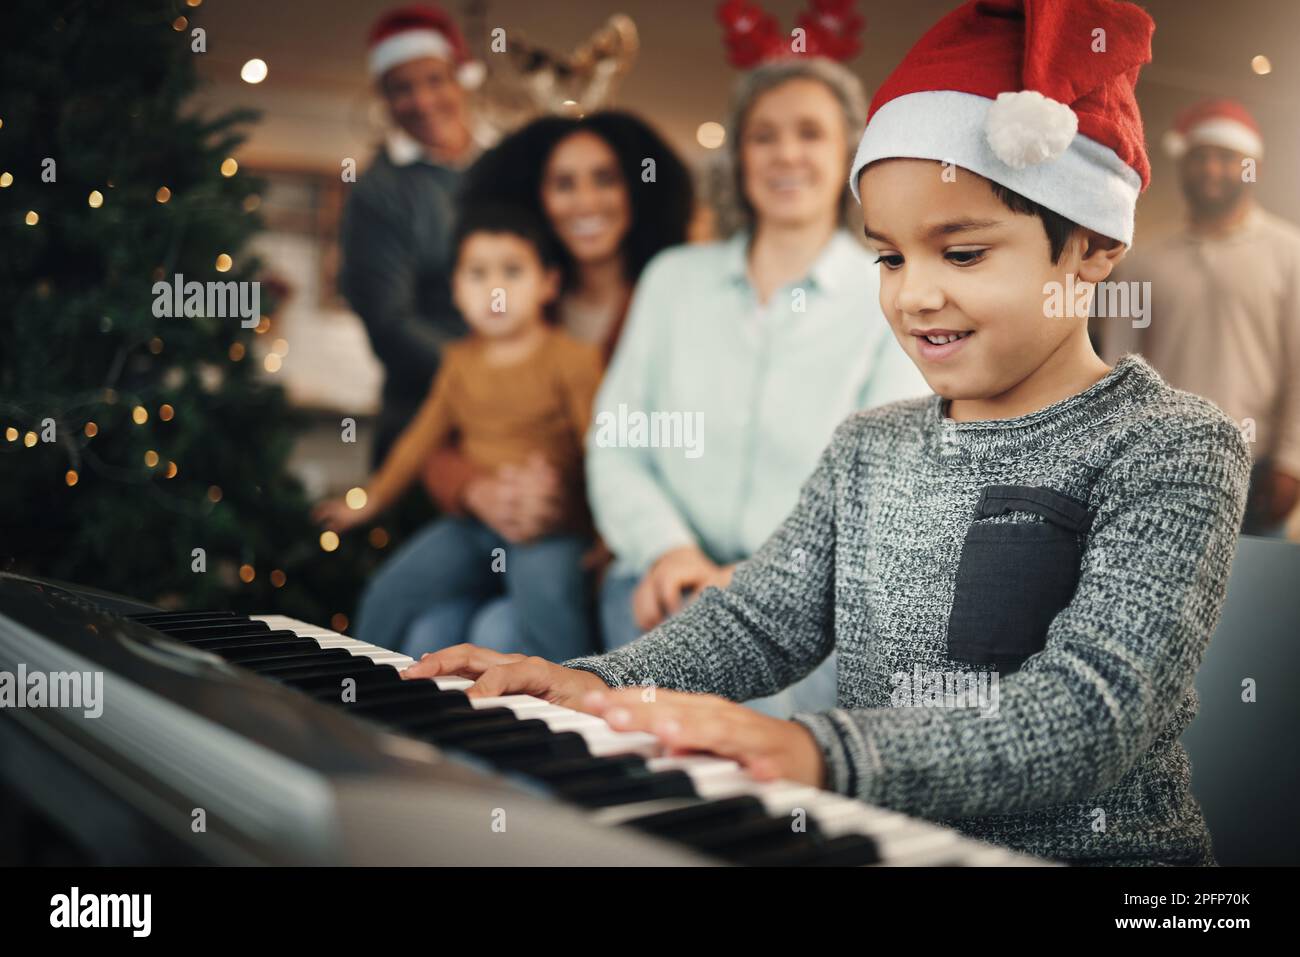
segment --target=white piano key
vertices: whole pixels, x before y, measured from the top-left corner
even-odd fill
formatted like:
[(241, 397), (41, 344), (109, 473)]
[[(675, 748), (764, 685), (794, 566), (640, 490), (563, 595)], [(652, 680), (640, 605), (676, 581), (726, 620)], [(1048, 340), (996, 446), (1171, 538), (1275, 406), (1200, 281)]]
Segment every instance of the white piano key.
[(533, 696), (516, 694), (478, 698), (471, 701), (472, 706), (479, 709), (502, 707), (521, 713), (543, 707), (550, 707), (551, 703)]
[(647, 768), (653, 772), (676, 770), (688, 771), (693, 777), (697, 775), (704, 776), (729, 773), (738, 769), (740, 765), (733, 760), (715, 757), (711, 755), (693, 755), (666, 756), (655, 758), (647, 762)]
[(474, 682), (470, 679), (454, 676), (439, 676), (431, 679), (440, 690), (463, 690), (473, 686)]

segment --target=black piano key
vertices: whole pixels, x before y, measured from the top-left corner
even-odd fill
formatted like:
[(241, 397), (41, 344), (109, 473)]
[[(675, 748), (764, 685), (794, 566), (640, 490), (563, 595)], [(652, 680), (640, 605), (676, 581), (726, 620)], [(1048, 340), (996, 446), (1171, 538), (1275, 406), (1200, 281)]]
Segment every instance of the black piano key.
[[(431, 714), (403, 716), (387, 719), (382, 722), (407, 734), (437, 743), (436, 739), (450, 732), (463, 730), (487, 733), (498, 733), (507, 729), (517, 729), (519, 720), (509, 709), (467, 710), (451, 709)], [(376, 720), (371, 714), (361, 715)]]
[(565, 784), (553, 785), (558, 796), (583, 806), (592, 808), (613, 806), (667, 798), (698, 798), (690, 775), (680, 770), (672, 770), (614, 781), (602, 781), (579, 784)]
[(355, 701), (338, 701), (339, 705), (351, 713), (373, 716), (376, 720), (395, 719), (414, 719), (465, 705), (467, 701), (463, 695), (450, 692), (436, 692), (419, 695), (401, 694), (404, 688), (395, 686), (390, 692), (360, 691)]
[(199, 639), (185, 642), (191, 647), (201, 650), (212, 651), (218, 653), (228, 648), (249, 647), (267, 644), (272, 642), (301, 640), (294, 632), (287, 631), (266, 631), (254, 634)]
[(743, 863), (756, 866), (864, 866), (882, 863), (883, 859), (877, 843), (867, 835), (855, 834), (844, 834), (811, 847), (769, 848), (756, 854), (745, 856)]
[(563, 782), (577, 785), (585, 782), (614, 781), (634, 775), (644, 775), (650, 773), (646, 767), (645, 759), (636, 754), (619, 754), (578, 760), (544, 760), (515, 768), (519, 773), (548, 782)]
[(558, 758), (590, 757), (585, 740), (575, 732), (550, 733), (548, 728), (548, 734), (540, 736), (504, 733), (482, 739), (442, 746), (468, 751), (504, 769), (513, 770), (515, 765), (521, 762), (535, 761), (540, 755)]
[(825, 841), (814, 821), (806, 820), (804, 830), (795, 831), (791, 816), (781, 815), (747, 821), (717, 829), (702, 830), (676, 838), (697, 849), (735, 860), (751, 855), (779, 848), (806, 848), (813, 850)]
[(666, 837), (678, 837), (757, 820), (769, 818), (766, 809), (759, 799), (750, 794), (715, 801), (711, 801), (644, 816), (627, 822), (630, 826), (646, 832)]
[(237, 622), (183, 624), (175, 626), (153, 626), (156, 630), (176, 639), (188, 643), (203, 639), (244, 636), (270, 632), (269, 626), (264, 622), (245, 621)]
[(280, 670), (266, 672), (269, 676), (321, 701), (337, 702), (343, 688), (343, 677), (349, 677), (356, 682), (356, 689), (371, 688), (386, 688), (403, 680), (401, 674), (390, 664), (343, 664), (298, 664)]
[(271, 669), (294, 664), (308, 664), (350, 660), (352, 656), (342, 650), (322, 650), (314, 643), (281, 643), (246, 649), (231, 649), (222, 654), (224, 658), (251, 670), (260, 672), (264, 669)]
[(162, 612), (123, 616), (129, 619), (150, 626), (161, 624), (215, 621), (221, 619), (233, 619), (250, 620), (243, 616), (238, 616), (232, 611)]
[(357, 688), (387, 686), (401, 681), (400, 673), (390, 665), (380, 665), (367, 662), (332, 661), (322, 664), (292, 664), (262, 669), (263, 675), (307, 693), (313, 693), (319, 689), (329, 696), (341, 689), (343, 678), (352, 678)]
[(508, 726), (519, 727), (519, 716), (506, 707), (446, 707), (428, 714), (393, 720), (394, 725), (413, 735), (425, 733), (430, 735), (456, 728)]

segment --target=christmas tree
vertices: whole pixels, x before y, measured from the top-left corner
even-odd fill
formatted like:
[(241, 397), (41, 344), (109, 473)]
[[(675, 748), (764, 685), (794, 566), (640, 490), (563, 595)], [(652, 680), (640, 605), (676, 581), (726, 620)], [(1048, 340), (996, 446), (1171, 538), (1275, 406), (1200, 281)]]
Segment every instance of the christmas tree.
[[(256, 114), (244, 111), (206, 119), (186, 112), (185, 101), (197, 85), (194, 10), (182, 0), (19, 0), (6, 6), (0, 66), (0, 306), (8, 313), (0, 342), (0, 568), (109, 589), (173, 607), (276, 611), (324, 624), (351, 610), (359, 586), (382, 554), (360, 534), (342, 542), (312, 525), (302, 490), (285, 468), (300, 422), (255, 360), (272, 302), (254, 282), (260, 266), (244, 249), (258, 229), (258, 182), (241, 173), (232, 154)], [(218, 291), (178, 302), (175, 288)], [(231, 308), (260, 304), (250, 317)]]

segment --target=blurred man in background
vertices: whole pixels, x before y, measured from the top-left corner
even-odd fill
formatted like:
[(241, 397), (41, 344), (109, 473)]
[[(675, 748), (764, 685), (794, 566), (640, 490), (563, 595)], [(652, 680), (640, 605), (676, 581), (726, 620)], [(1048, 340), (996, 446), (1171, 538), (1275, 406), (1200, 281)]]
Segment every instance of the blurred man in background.
[(341, 290), (366, 326), (373, 351), (386, 369), (382, 405), (372, 457), (377, 464), (427, 393), (439, 363), (443, 345), (462, 336), (467, 329), (451, 303), (449, 238), (453, 222), (453, 196), (464, 168), (477, 152), (470, 129), (466, 89), (481, 78), (482, 64), (471, 62), (461, 33), (447, 14), (429, 5), (393, 9), (376, 22), (370, 35), (369, 68), (395, 129), (351, 191), (343, 215)]
[(1255, 465), (1244, 531), (1279, 536), (1300, 498), (1300, 322), (1300, 229), (1258, 207), (1251, 193), (1264, 144), (1255, 120), (1241, 104), (1220, 98), (1199, 103), (1181, 113), (1165, 145), (1178, 160), (1182, 187), (1190, 218), (1180, 233), (1144, 252), (1140, 245), (1114, 273), (1115, 282), (1151, 282), (1146, 323), (1115, 316), (1099, 320), (1103, 358), (1110, 364), (1126, 352), (1141, 352), (1171, 385), (1209, 398), (1235, 419), (1254, 453)]

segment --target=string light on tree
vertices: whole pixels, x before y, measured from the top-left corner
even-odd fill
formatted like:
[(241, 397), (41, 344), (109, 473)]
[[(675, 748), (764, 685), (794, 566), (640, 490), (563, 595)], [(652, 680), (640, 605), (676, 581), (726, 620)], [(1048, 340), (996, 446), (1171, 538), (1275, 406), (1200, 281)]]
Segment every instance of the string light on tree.
[(148, 420), (148, 411), (142, 406), (136, 405), (132, 410), (132, 420), (137, 425), (144, 425)]
[(232, 258), (227, 253), (220, 253), (216, 259), (215, 267), (218, 272), (227, 272), (232, 268), (233, 262)]
[(179, 470), (177, 463), (169, 460), (164, 475), (164, 479), (171, 479), (175, 478)]
[(169, 188), (165, 186), (161, 186), (155, 193), (155, 200), (160, 204), (166, 204), (170, 199), (172, 194)]
[(259, 58), (254, 58), (245, 62), (242, 67), (240, 73), (241, 79), (250, 84), (256, 84), (262, 82), (266, 77), (268, 73), (268, 67), (265, 61)]
[(353, 487), (346, 493), (345, 498), (346, 504), (353, 510), (361, 510), (366, 506), (368, 499), (366, 491), (360, 487)]
[(38, 438), (36, 433), (33, 431), (28, 431), (24, 436), (24, 443), (25, 447), (30, 448), (34, 447), (37, 443)]
[(281, 588), (286, 584), (287, 577), (284, 571), (280, 569), (275, 569), (269, 574), (269, 579), (273, 587), (277, 588)]
[(237, 172), (239, 167), (237, 161), (232, 157), (228, 157), (222, 163), (220, 169), (222, 176), (228, 178), (233, 177)]
[(147, 450), (144, 455), (143, 459), (147, 467), (152, 468), (156, 467), (159, 461), (159, 457), (157, 452), (153, 450)]
[(86, 437), (91, 438), (95, 437), (98, 433), (98, 425), (93, 421), (88, 421), (85, 425), (83, 430)]
[(320, 546), (325, 552), (334, 552), (339, 546), (339, 536), (333, 531), (328, 530), (321, 533), (319, 540)]
[(252, 582), (256, 577), (255, 569), (250, 564), (242, 564), (239, 569), (239, 576), (240, 580), (247, 584)]
[(39, 222), (39, 214), (33, 210), (29, 210), (25, 217), (25, 223), (30, 226), (36, 226)]
[(68, 469), (65, 474), (65, 482), (70, 487), (74, 486), (78, 483), (79, 479), (77, 471), (72, 469)]
[(5, 171), (0, 173), (0, 188), (5, 188), (11, 185), (13, 181), (12, 173)]
[(174, 418), (175, 412), (174, 407), (169, 404), (165, 403), (159, 407), (159, 418), (163, 421), (170, 421)]
[(92, 208), (98, 208), (102, 207), (104, 199), (103, 194), (97, 190), (92, 190), (88, 197), (88, 205)]

